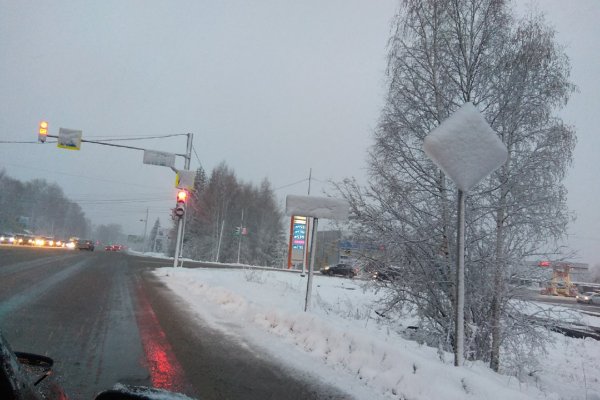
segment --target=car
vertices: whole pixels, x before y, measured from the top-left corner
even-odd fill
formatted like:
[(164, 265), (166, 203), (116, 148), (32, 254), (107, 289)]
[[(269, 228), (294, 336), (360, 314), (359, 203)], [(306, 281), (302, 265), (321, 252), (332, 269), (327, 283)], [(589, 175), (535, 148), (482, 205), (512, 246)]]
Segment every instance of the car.
[(0, 233), (0, 244), (12, 244), (14, 241), (14, 235), (10, 233)]
[(373, 274), (373, 279), (380, 281), (393, 282), (399, 280), (401, 276), (401, 272), (399, 268), (394, 266), (389, 266), (377, 271)]
[(56, 241), (54, 237), (44, 237), (45, 245), (45, 246), (50, 247), (57, 247), (57, 239)]
[(76, 244), (76, 248), (80, 250), (85, 250), (94, 251), (94, 242), (90, 240), (80, 239), (79, 239)]
[(358, 275), (358, 269), (348, 264), (341, 263), (335, 265), (327, 266), (321, 269), (320, 271), (322, 274), (331, 276), (336, 275), (347, 276), (353, 278)]
[(35, 239), (34, 237), (27, 234), (16, 234), (14, 238), (14, 244), (23, 245), (29, 245), (31, 246), (35, 244)]
[(600, 304), (600, 293), (592, 292), (587, 292), (580, 294), (576, 295), (576, 301), (579, 303), (596, 304)]

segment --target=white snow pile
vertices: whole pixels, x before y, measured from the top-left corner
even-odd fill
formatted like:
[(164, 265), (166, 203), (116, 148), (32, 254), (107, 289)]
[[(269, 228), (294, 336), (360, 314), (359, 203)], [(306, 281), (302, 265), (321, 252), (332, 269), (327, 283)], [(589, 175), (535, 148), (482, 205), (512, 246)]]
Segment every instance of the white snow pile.
[(466, 102), (463, 106), (428, 134), (424, 141), (424, 152), (452, 179), (459, 189), (467, 191), (505, 162), (508, 155), (507, 148), (473, 104)]
[(190, 311), (200, 324), (207, 324), (256, 352), (269, 355), (298, 374), (334, 385), (355, 399), (556, 399), (600, 399), (600, 370), (596, 367), (600, 354), (600, 342), (590, 339), (571, 339), (556, 333), (557, 340), (548, 355), (539, 355), (541, 365), (528, 382), (520, 382), (515, 378), (494, 373), (482, 362), (467, 362), (464, 367), (454, 367), (452, 354), (443, 353), (405, 338), (409, 320), (391, 322), (377, 317), (381, 295), (368, 288), (363, 281), (315, 275), (312, 301), (310, 313), (302, 312), (307, 278), (277, 271), (161, 268), (155, 272), (179, 297), (190, 305)]

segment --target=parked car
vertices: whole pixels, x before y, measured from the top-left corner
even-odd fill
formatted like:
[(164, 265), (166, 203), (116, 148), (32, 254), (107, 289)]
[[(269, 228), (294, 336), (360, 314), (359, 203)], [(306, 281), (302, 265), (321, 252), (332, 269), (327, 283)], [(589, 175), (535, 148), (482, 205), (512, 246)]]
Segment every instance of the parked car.
[(376, 271), (373, 275), (373, 279), (377, 280), (382, 281), (392, 282), (397, 280), (400, 278), (401, 274), (400, 270), (397, 267), (391, 266), (384, 268), (381, 270)]
[(320, 272), (325, 275), (329, 275), (331, 276), (336, 275), (347, 276), (353, 278), (358, 275), (358, 269), (348, 264), (341, 263), (336, 265), (331, 266), (327, 266), (321, 269)]
[(90, 240), (87, 240), (82, 239), (78, 240), (76, 245), (77, 249), (81, 250), (85, 250), (94, 251), (94, 242)]
[(586, 293), (576, 295), (576, 301), (579, 303), (596, 304), (600, 304), (600, 293), (590, 292), (584, 292)]

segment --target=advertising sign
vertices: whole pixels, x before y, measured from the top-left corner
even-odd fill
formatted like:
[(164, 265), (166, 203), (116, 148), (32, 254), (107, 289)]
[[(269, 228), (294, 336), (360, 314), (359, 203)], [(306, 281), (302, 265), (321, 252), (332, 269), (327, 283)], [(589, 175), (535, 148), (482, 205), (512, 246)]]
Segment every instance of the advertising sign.
[(293, 222), (292, 250), (302, 250), (305, 248), (306, 236), (306, 217), (295, 216)]
[(303, 216), (292, 216), (291, 220), (289, 249), (288, 268), (289, 268), (293, 265), (301, 265), (304, 261), (307, 238), (307, 218)]

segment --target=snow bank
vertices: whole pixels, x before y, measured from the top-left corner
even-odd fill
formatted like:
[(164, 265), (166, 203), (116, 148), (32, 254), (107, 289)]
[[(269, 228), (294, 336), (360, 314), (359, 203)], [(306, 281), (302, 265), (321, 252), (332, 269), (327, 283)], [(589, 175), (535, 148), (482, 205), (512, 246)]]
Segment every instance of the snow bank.
[[(396, 321), (393, 326), (379, 319), (374, 312), (378, 307), (380, 295), (364, 287), (360, 281), (316, 275), (313, 301), (311, 314), (302, 312), (306, 280), (297, 275), (273, 271), (197, 269), (193, 270), (164, 268), (156, 272), (166, 284), (191, 305), (196, 317), (227, 335), (232, 335), (242, 342), (248, 340), (251, 348), (259, 348), (293, 368), (318, 376), (326, 376), (328, 381), (360, 399), (532, 399), (576, 399), (600, 395), (600, 373), (592, 365), (600, 354), (600, 345), (597, 341), (568, 339), (556, 334), (561, 340), (548, 357), (547, 368), (532, 374), (530, 382), (522, 383), (513, 378), (494, 373), (482, 363), (468, 363), (465, 367), (457, 368), (452, 365), (452, 354), (438, 354), (437, 350), (403, 338), (401, 330), (413, 321)], [(585, 373), (575, 367), (587, 353), (588, 360), (584, 364)]]

